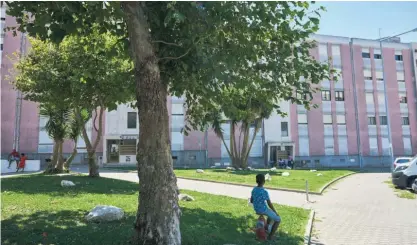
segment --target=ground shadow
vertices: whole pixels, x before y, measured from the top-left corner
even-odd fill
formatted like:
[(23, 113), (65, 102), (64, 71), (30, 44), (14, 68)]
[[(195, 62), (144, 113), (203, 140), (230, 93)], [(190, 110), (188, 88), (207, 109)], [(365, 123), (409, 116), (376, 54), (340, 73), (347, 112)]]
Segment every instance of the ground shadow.
[[(34, 175), (22, 175), (17, 177), (3, 178), (1, 180), (2, 193), (6, 192), (10, 192), (30, 194), (47, 194), (53, 196), (63, 196), (70, 195), (75, 196), (84, 193), (107, 194), (124, 194), (129, 195), (136, 194), (139, 188), (137, 183), (117, 180), (110, 180), (106, 178), (93, 178), (83, 175), (68, 175), (64, 176), (36, 174)], [(69, 180), (75, 183), (76, 185), (72, 187), (61, 187), (61, 180)], [(32, 183), (29, 185), (26, 183), (28, 182)]]
[[(130, 244), (135, 213), (127, 213), (124, 219), (117, 222), (97, 224), (98, 223), (86, 223), (83, 218), (87, 210), (63, 210), (65, 211), (53, 212), (42, 211), (27, 215), (15, 215), (1, 222), (2, 244), (49, 244), (64, 245), (79, 244), (83, 245), (98, 244), (107, 245)], [(208, 245), (237, 244), (241, 245), (264, 244), (255, 240), (255, 235), (251, 229), (254, 224), (253, 216), (236, 217), (231, 214), (227, 213), (208, 212), (202, 209), (196, 208), (192, 209), (188, 208), (182, 208), (181, 227), (183, 245)], [(280, 233), (278, 244), (294, 245), (302, 243), (303, 237)]]

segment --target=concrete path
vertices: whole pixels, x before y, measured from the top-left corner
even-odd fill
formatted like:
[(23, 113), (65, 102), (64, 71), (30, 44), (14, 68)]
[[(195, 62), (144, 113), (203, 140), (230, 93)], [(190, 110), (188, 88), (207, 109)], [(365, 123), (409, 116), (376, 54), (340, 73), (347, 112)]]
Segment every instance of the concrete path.
[(386, 173), (364, 173), (350, 176), (330, 187), (329, 191), (325, 193), (313, 207), (316, 211), (316, 220), (314, 224), (314, 233), (318, 234), (313, 239), (313, 244), (338, 245), (377, 245), (417, 245), (417, 200), (403, 199), (396, 196), (393, 190), (383, 181), (389, 180), (390, 174)]
[[(177, 178), (177, 184), (179, 189), (196, 191), (211, 194), (228, 196), (238, 198), (246, 199), (250, 198), (252, 188), (248, 187), (224, 184), (220, 183), (214, 183), (208, 182), (183, 179)], [(306, 202), (306, 198), (305, 194), (283, 191), (269, 190), (270, 197), (272, 202), (284, 205), (294, 206), (304, 208), (310, 208), (311, 204)], [(138, 182), (138, 178), (137, 173), (132, 173), (120, 172), (112, 170), (108, 170), (100, 169), (100, 176), (110, 178), (118, 179), (135, 182)], [(87, 169), (79, 167), (73, 170), (76, 171), (87, 173)], [(310, 199), (312, 198), (310, 195)]]

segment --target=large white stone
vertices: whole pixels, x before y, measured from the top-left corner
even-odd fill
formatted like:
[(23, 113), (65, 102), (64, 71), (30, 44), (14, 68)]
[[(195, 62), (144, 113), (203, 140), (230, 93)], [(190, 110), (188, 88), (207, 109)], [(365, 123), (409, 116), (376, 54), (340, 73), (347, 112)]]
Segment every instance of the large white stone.
[(196, 173), (204, 173), (204, 170), (200, 169), (198, 169), (197, 168)]
[(187, 194), (179, 194), (178, 196), (179, 200), (184, 201), (194, 201), (195, 199), (191, 196)]
[(276, 167), (274, 167), (269, 170), (271, 171), (276, 171), (277, 170)]
[(75, 186), (75, 184), (71, 181), (66, 180), (62, 180), (61, 182), (61, 186), (64, 187), (68, 187)]
[(90, 222), (107, 222), (121, 220), (124, 216), (124, 211), (120, 208), (113, 206), (101, 205), (97, 205), (94, 209), (89, 212), (85, 217), (86, 220)]
[(283, 171), (282, 176), (286, 177), (290, 176), (290, 173), (288, 172), (284, 172)]
[(271, 181), (272, 179), (272, 178), (269, 174), (268, 172), (265, 176), (266, 181)]

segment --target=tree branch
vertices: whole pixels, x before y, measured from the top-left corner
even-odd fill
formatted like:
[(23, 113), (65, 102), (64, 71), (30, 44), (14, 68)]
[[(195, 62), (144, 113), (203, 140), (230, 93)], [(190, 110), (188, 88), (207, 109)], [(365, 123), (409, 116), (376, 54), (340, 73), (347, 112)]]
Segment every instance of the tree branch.
[(179, 47), (183, 47), (181, 45), (174, 43), (167, 42), (160, 40), (156, 40), (158, 41), (152, 41), (152, 43), (162, 43), (168, 45), (176, 46)]
[(96, 126), (97, 112), (97, 107), (93, 110), (95, 110), (95, 115), (93, 121), (93, 126), (96, 132), (98, 132), (98, 130)]

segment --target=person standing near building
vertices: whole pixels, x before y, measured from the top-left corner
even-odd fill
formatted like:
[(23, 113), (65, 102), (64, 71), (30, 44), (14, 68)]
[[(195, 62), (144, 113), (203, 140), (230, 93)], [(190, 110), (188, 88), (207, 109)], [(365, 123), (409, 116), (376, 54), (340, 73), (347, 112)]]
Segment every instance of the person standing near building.
[(18, 172), (20, 168), (21, 170), (22, 168), (22, 172), (24, 171), (26, 160), (27, 160), (27, 156), (23, 153), (22, 152), (21, 156), (16, 172)]
[(8, 169), (10, 169), (11, 164), (14, 160), (16, 163), (16, 168), (18, 168), (19, 160), (19, 154), (14, 148), (13, 150), (9, 155), (8, 160), (9, 158), (9, 162)]

